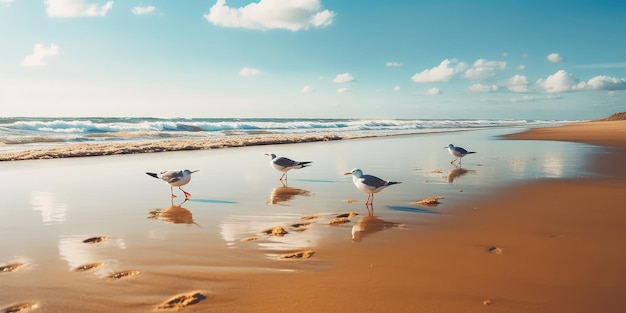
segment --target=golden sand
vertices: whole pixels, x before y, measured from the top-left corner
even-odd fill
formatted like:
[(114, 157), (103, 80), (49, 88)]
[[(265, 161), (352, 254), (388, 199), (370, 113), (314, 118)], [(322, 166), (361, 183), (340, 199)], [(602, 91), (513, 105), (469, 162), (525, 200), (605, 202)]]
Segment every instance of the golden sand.
[[(622, 247), (626, 239), (626, 211), (623, 206), (626, 201), (626, 173), (622, 169), (626, 154), (626, 124), (622, 121), (581, 123), (542, 130), (535, 130), (510, 136), (517, 139), (541, 139), (581, 141), (618, 147), (609, 154), (602, 155), (602, 169), (612, 176), (601, 178), (545, 180), (500, 189), (487, 199), (476, 199), (449, 209), (452, 213), (445, 223), (396, 237), (393, 243), (360, 246), (347, 253), (334, 246), (319, 247), (317, 254), (333, 261), (333, 267), (325, 276), (315, 272), (302, 272), (288, 285), (283, 277), (271, 275), (254, 275), (247, 278), (249, 285), (234, 304), (244, 312), (276, 312), (271, 303), (281, 303), (280, 311), (317, 312), (486, 312), (557, 312), (580, 313), (596, 312), (613, 313), (623, 312), (626, 302), (623, 293), (626, 289), (626, 250)], [(283, 285), (280, 293), (264, 289), (268, 286)]]
[[(612, 147), (607, 153), (592, 155), (599, 175), (592, 178), (540, 180), (491, 190), (487, 199), (468, 199), (454, 206), (446, 207), (446, 215), (435, 224), (425, 223), (411, 229), (402, 229), (400, 233), (380, 232), (381, 229), (402, 226), (371, 214), (362, 216), (352, 225), (352, 241), (347, 238), (330, 238), (313, 250), (306, 247), (295, 247), (292, 252), (279, 254), (269, 251), (273, 262), (307, 264), (327, 260), (327, 265), (314, 270), (280, 271), (199, 271), (206, 260), (185, 246), (186, 242), (177, 242), (191, 265), (169, 271), (156, 270), (169, 265), (167, 260), (144, 260), (140, 269), (133, 264), (120, 264), (140, 270), (105, 270), (109, 279), (83, 281), (89, 273), (73, 273), (69, 276), (47, 272), (63, 278), (66, 289), (82, 291), (58, 297), (54, 288), (40, 288), (37, 295), (3, 293), (2, 312), (24, 312), (39, 308), (39, 300), (46, 298), (41, 307), (71, 310), (88, 298), (88, 307), (98, 312), (108, 312), (113, 298), (119, 312), (145, 312), (151, 310), (237, 312), (455, 312), (492, 312), (585, 313), (590, 312), (619, 313), (626, 307), (626, 251), (623, 247), (626, 237), (625, 219), (626, 185), (626, 134), (624, 121), (595, 121), (526, 132), (511, 136), (517, 139), (541, 139), (579, 141)], [(326, 217), (351, 219), (357, 217), (347, 212), (341, 215), (326, 214), (301, 217), (290, 229), (305, 228)], [(98, 252), (115, 241), (106, 236), (95, 236), (78, 243), (81, 247)], [(0, 274), (2, 281), (19, 280), (23, 274), (32, 274), (30, 279), (39, 283), (29, 265), (22, 270)], [(265, 240), (279, 240), (308, 233), (291, 233), (284, 238), (268, 236), (273, 233), (286, 234), (287, 230), (280, 226), (267, 230)], [(190, 286), (183, 283), (185, 277), (195, 277), (198, 285)], [(96, 255), (103, 265), (97, 270), (103, 270), (107, 265), (106, 254)], [(150, 290), (150, 296), (132, 294), (129, 290)], [(330, 226), (320, 223), (315, 225), (333, 230), (347, 227), (343, 225)], [(83, 260), (78, 265), (89, 270), (91, 260)], [(352, 242), (375, 233), (375, 239)], [(108, 298), (96, 293), (104, 287)], [(87, 288), (95, 281), (104, 285)], [(16, 263), (14, 259), (5, 268), (10, 269)], [(212, 301), (203, 301), (209, 291)], [(151, 251), (159, 251), (158, 241)], [(38, 268), (46, 270), (45, 263), (40, 263)], [(124, 252), (117, 259), (124, 261)], [(244, 245), (258, 244), (253, 241)]]

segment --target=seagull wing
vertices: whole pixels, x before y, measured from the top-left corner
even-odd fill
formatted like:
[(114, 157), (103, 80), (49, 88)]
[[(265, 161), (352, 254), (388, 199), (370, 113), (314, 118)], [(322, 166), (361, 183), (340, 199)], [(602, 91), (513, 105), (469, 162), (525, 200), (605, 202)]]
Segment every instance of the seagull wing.
[(388, 182), (375, 176), (369, 175), (363, 175), (361, 178), (363, 183), (369, 187), (374, 188), (378, 188), (386, 185), (387, 183)]
[(295, 161), (285, 157), (278, 157), (273, 161), (276, 165), (287, 168), (288, 167), (292, 167), (298, 165), (299, 162)]
[(183, 177), (183, 171), (167, 171), (161, 173), (161, 178), (165, 181), (169, 183), (174, 183), (182, 179)]
[(461, 147), (454, 147), (455, 151), (456, 151), (462, 154), (467, 154), (468, 152), (467, 150)]

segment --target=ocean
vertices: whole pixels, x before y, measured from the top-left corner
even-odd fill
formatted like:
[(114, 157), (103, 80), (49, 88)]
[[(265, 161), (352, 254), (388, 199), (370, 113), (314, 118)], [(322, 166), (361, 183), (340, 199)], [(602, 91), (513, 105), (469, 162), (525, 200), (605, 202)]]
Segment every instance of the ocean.
[(131, 117), (125, 118), (113, 117), (55, 118), (19, 117), (0, 118), (0, 153), (15, 152), (46, 148), (64, 147), (72, 144), (83, 143), (138, 143), (180, 140), (194, 140), (228, 138), (235, 138), (239, 136), (305, 136), (331, 134), (343, 137), (378, 136), (496, 128), (528, 128), (558, 125), (576, 121), (558, 120), (492, 119), (319, 119), (297, 118), (169, 118)]

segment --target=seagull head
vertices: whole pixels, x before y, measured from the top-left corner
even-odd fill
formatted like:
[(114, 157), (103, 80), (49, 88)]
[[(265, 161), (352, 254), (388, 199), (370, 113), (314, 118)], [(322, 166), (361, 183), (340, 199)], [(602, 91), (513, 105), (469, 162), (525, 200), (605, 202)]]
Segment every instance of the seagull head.
[(361, 177), (362, 175), (363, 174), (361, 169), (356, 168), (352, 170), (352, 171), (344, 173), (344, 175), (355, 175), (357, 177)]
[(446, 146), (442, 148), (447, 149), (445, 148), (449, 149), (453, 149), (454, 147), (454, 145), (453, 144), (449, 144)]
[(276, 155), (272, 153), (266, 153), (264, 154), (271, 157), (271, 159), (277, 158), (276, 157)]
[(185, 169), (184, 172), (185, 174), (189, 174), (189, 175), (193, 173), (200, 171), (198, 170), (194, 170), (192, 171), (188, 169)]

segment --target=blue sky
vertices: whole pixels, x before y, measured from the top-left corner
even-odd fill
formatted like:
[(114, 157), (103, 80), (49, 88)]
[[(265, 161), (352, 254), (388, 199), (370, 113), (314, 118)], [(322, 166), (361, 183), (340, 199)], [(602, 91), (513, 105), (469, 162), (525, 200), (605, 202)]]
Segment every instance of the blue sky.
[(302, 117), (373, 118), (473, 118), (586, 119), (600, 118), (626, 109), (626, 1), (495, 0), (473, 1), (447, 0), (429, 1), (283, 0), (187, 0), (183, 1), (161, 0), (0, 0), (0, 116), (144, 116), (167, 117)]

